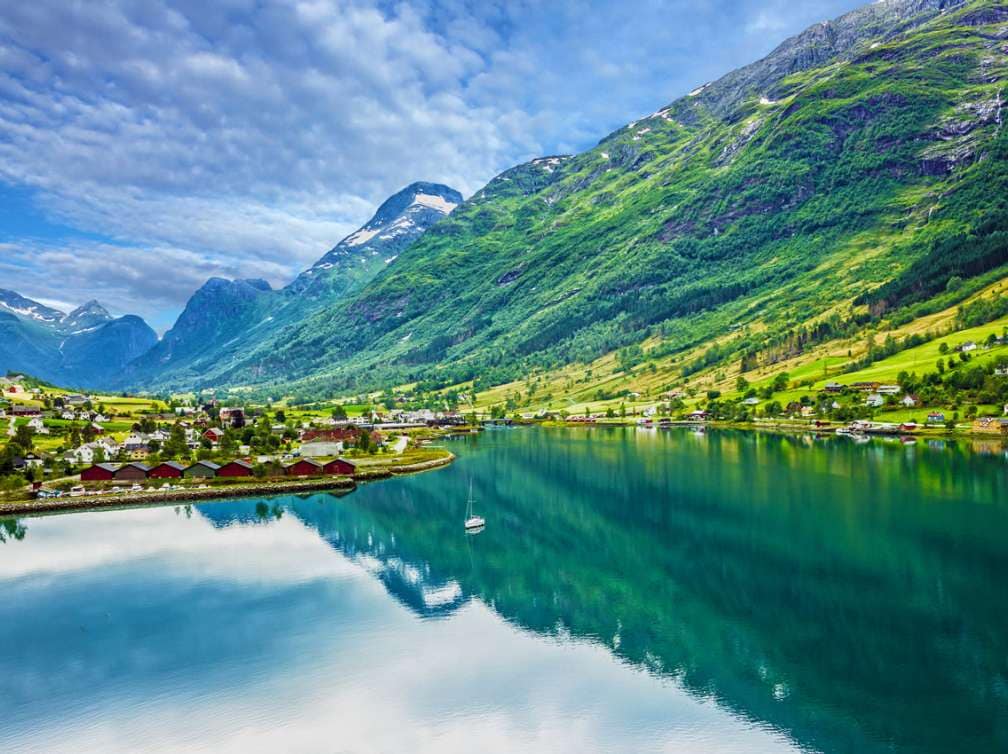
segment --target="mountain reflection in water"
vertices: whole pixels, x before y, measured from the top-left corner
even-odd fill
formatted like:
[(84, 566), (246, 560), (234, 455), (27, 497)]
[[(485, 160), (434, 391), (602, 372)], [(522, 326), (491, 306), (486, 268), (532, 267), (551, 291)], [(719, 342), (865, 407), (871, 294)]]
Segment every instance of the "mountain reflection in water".
[[(742, 433), (579, 429), (500, 432), (454, 442), (460, 461), (443, 471), (368, 485), (339, 501), (326, 495), (205, 504), (192, 511), (161, 509), (22, 520), (24, 539), (0, 544), (0, 581), (9, 597), (0, 608), (0, 638), (11, 673), (0, 682), (0, 694), (13, 701), (13, 720), (0, 741), (25, 746), (28, 730), (49, 731), (118, 751), (112, 702), (134, 713), (124, 727), (180, 750), (226, 750), (239, 742), (277, 743), (258, 726), (283, 729), (285, 748), (309, 751), (322, 735), (349, 751), (460, 750), (479, 739), (485, 750), (586, 751), (754, 751), (895, 752), (995, 751), (1008, 749), (1008, 610), (1000, 596), (1008, 562), (1005, 460), (959, 448), (933, 449)], [(136, 708), (162, 700), (231, 709), (244, 735), (220, 726), (220, 713), (186, 712), (190, 737), (162, 721), (137, 731)], [(462, 522), (469, 476), (489, 525), (479, 537), (465, 537)], [(400, 725), (398, 737), (383, 738), (365, 722), (385, 716)], [(268, 703), (279, 694), (319, 708)]]

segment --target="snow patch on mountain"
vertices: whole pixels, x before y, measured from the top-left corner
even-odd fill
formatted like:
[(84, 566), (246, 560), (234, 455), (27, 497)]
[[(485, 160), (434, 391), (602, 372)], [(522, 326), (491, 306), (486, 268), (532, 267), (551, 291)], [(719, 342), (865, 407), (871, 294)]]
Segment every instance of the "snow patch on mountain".
[(452, 212), (459, 204), (446, 200), (443, 196), (422, 193), (418, 193), (415, 197), (414, 202), (416, 204), (438, 210), (446, 214)]
[(380, 228), (369, 230), (365, 228), (361, 228), (346, 238), (342, 243), (348, 246), (357, 246), (365, 243), (375, 236), (379, 232)]

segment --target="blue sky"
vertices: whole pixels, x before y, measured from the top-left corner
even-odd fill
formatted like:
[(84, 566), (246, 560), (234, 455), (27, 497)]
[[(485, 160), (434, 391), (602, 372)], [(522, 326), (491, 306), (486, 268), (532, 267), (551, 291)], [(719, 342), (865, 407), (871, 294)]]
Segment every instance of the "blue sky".
[(0, 4), (0, 286), (66, 309), (96, 297), (117, 314), (139, 313), (163, 331), (207, 276), (262, 277), (282, 286), (368, 217), (384, 198), (416, 179), (448, 183), (468, 196), (501, 170), (535, 156), (584, 150), (616, 128), (773, 49), (785, 37), (860, 5), (856, 0), (708, 0), (620, 3), (546, 1), (438, 0), (407, 2), (316, 0), (88, 0), (36, 0)]

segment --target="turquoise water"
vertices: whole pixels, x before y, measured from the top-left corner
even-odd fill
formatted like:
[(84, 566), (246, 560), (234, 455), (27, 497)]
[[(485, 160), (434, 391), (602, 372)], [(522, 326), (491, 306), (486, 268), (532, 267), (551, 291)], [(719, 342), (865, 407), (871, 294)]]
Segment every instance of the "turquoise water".
[[(363, 486), (344, 498), (321, 495), (22, 519), (0, 531), (0, 694), (5, 714), (0, 736), (2, 752), (1008, 752), (1008, 461), (998, 448), (936, 447), (718, 432), (600, 429), (498, 431), (449, 443), (460, 459), (445, 470)], [(488, 528), (474, 537), (462, 532), (469, 478)]]

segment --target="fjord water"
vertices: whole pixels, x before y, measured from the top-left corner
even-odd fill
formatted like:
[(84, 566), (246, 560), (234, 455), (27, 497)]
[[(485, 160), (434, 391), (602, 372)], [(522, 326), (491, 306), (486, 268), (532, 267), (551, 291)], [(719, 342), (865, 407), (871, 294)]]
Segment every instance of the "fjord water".
[[(728, 432), (515, 429), (450, 442), (459, 461), (442, 471), (361, 486), (351, 495), (272, 498), (169, 508), (84, 513), (9, 521), (0, 548), (0, 693), (5, 713), (0, 752), (788, 752), (991, 752), (1008, 750), (1008, 462), (997, 448), (911, 446)], [(470, 477), (487, 529), (466, 537), (462, 523)]]

